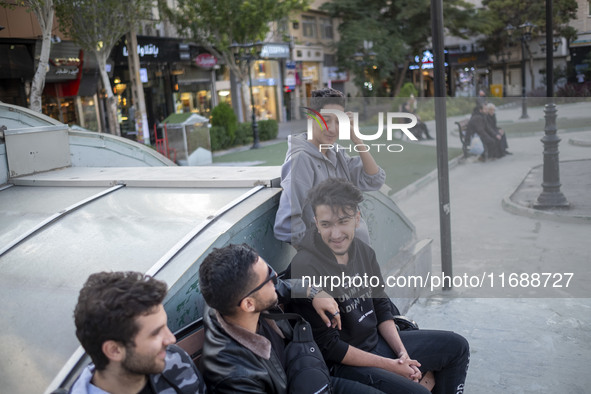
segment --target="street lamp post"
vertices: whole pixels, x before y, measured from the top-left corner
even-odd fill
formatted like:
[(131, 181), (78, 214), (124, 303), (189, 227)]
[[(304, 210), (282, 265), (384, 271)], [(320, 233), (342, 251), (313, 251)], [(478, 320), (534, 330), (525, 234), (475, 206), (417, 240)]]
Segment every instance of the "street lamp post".
[(497, 61), (501, 61), (503, 68), (502, 67), (503, 88), (503, 92), (502, 96), (506, 98), (507, 86), (507, 63), (510, 59), (511, 57), (511, 53), (509, 50), (505, 51), (504, 49), (496, 55), (497, 59)]
[[(260, 148), (260, 144), (258, 128), (258, 124), (256, 118), (255, 104), (253, 92), (252, 75), (251, 65), (252, 61), (256, 60), (257, 56), (252, 53), (253, 47), (255, 50), (260, 47), (261, 43), (250, 43), (248, 44), (233, 44), (230, 46), (234, 49), (234, 53), (237, 60), (246, 60), (249, 78), (249, 87), (251, 102), (251, 106), (253, 142), (251, 149), (256, 149)], [(240, 48), (246, 48), (249, 50), (247, 54), (243, 55), (239, 55)]]
[[(530, 40), (532, 32), (535, 27), (535, 25), (528, 21), (523, 24), (519, 26), (519, 28), (521, 35), (520, 39), (521, 43), (521, 68), (522, 90), (522, 114), (520, 119), (528, 119), (529, 117), (527, 110), (526, 85), (526, 64), (525, 51), (526, 42)], [(506, 30), (510, 37), (515, 29), (516, 28), (511, 25), (506, 26)]]

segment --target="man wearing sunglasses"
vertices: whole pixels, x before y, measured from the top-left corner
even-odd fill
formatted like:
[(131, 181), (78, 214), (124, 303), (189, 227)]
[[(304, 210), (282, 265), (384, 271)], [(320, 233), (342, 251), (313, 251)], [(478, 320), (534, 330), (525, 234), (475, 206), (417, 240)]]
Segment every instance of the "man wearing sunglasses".
[[(199, 283), (201, 292), (209, 307), (204, 311), (205, 338), (202, 361), (207, 385), (214, 393), (269, 393), (283, 394), (288, 392), (285, 354), (286, 338), (291, 337), (291, 327), (287, 321), (283, 320), (275, 322), (264, 318), (265, 313), (282, 313), (274, 310), (279, 303), (289, 302), (290, 290), (289, 284), (279, 279), (274, 271), (250, 246), (243, 244), (216, 249), (206, 257), (199, 269)], [(332, 316), (337, 309), (337, 304), (331, 297), (317, 296), (312, 299), (312, 303), (327, 325), (340, 330), (340, 321), (335, 318), (331, 321), (326, 317), (326, 311)], [(356, 382), (336, 378), (332, 383), (333, 393), (378, 393), (380, 392)]]

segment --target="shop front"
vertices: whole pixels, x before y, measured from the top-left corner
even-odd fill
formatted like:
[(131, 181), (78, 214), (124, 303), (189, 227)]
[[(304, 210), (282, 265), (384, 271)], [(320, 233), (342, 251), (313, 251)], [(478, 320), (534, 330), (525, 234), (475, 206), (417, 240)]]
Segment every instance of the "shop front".
[[(194, 59), (194, 63), (189, 67), (184, 67), (184, 72), (177, 77), (178, 87), (173, 95), (175, 103), (175, 113), (194, 113), (209, 118), (212, 110), (216, 102), (216, 93), (215, 86), (216, 72), (219, 68), (218, 61), (213, 55), (205, 52), (200, 52)], [(202, 50), (200, 47), (196, 50)]]
[(263, 120), (274, 119), (278, 121), (281, 119), (280, 110), (278, 88), (279, 90), (280, 75), (279, 62), (268, 60), (258, 60), (252, 63), (252, 81), (253, 85), (251, 90), (253, 95), (256, 119)]
[(448, 84), (448, 94), (454, 97), (473, 97), (477, 95), (479, 90), (489, 91), (491, 82), (489, 77), (488, 62), (488, 56), (482, 48), (477, 48), (472, 45), (463, 45), (447, 49), (447, 57), (449, 65)]
[(579, 35), (576, 40), (570, 44), (570, 53), (572, 68), (571, 76), (569, 74), (569, 82), (578, 84), (582, 84), (591, 80), (591, 33), (585, 33)]
[[(98, 67), (93, 55), (89, 55), (73, 42), (67, 41), (60, 41), (52, 44), (49, 60), (49, 67), (46, 76), (42, 100), (42, 109), (43, 113), (61, 122), (71, 125), (79, 125), (90, 130), (96, 131), (100, 130), (100, 120), (97, 91), (98, 81)], [(36, 54), (40, 52), (41, 41), (37, 41)]]
[[(140, 77), (143, 87), (149, 128), (152, 134), (155, 127), (171, 114), (175, 113), (190, 112), (209, 117), (211, 108), (212, 72), (200, 69), (195, 63), (195, 59), (202, 50), (201, 48), (183, 43), (181, 40), (157, 37), (138, 36), (138, 54), (140, 62)], [(115, 47), (112, 56), (115, 64), (112, 82), (117, 99), (119, 116), (122, 132), (133, 133), (135, 129), (135, 107), (131, 100), (131, 90), (128, 65), (128, 48), (123, 41)]]

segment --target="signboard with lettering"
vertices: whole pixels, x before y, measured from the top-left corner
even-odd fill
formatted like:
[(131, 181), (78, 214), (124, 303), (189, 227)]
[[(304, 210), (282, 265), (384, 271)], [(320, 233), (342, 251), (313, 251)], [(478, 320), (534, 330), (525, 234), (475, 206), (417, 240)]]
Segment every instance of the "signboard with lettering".
[(290, 51), (289, 44), (277, 43), (268, 43), (264, 44), (261, 50), (260, 55), (261, 58), (268, 58), (275, 59), (282, 58), (286, 59), (290, 57)]
[[(175, 62), (181, 60), (181, 54), (191, 54), (187, 50), (179, 50), (180, 46), (179, 40), (167, 38), (159, 37), (138, 36), (137, 39), (138, 44), (137, 49), (140, 64), (155, 63), (166, 63)], [(116, 65), (126, 65), (129, 54), (129, 49), (126, 44), (125, 40), (121, 40), (116, 46), (113, 51), (114, 57), (114, 61)], [(185, 60), (190, 61), (190, 56)]]
[(218, 62), (217, 58), (212, 55), (208, 53), (202, 53), (195, 58), (195, 62), (197, 66), (204, 68), (209, 69), (213, 68), (217, 63)]
[(294, 89), (296, 85), (296, 62), (294, 61), (286, 61), (285, 68), (285, 72), (284, 85), (289, 87), (290, 89)]

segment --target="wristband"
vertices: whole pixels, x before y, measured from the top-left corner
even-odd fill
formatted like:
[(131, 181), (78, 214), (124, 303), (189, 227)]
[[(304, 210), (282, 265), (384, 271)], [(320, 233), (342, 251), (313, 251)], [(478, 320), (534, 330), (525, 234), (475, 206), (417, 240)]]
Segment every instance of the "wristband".
[(323, 290), (312, 286), (310, 288), (308, 297), (307, 297), (309, 301), (312, 301), (317, 294)]

